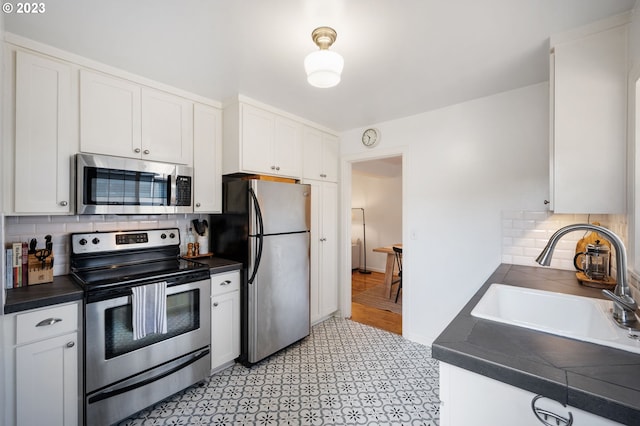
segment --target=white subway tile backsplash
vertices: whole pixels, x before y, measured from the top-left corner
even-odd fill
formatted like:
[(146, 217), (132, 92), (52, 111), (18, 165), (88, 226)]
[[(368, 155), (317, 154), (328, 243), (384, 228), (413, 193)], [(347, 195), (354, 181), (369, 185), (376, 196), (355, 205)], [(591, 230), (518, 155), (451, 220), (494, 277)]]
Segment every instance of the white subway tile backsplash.
[[(546, 245), (548, 240), (555, 231), (564, 226), (576, 223), (590, 223), (597, 222), (611, 230), (621, 237), (625, 243), (628, 231), (627, 219), (625, 215), (597, 215), (575, 214), (554, 214), (548, 211), (502, 211), (502, 261), (506, 263), (533, 266), (539, 266), (534, 260)], [(550, 267), (559, 269), (574, 270), (573, 260), (577, 243), (588, 233), (580, 231), (565, 235), (556, 246)], [(615, 275), (615, 252), (612, 250), (612, 275)]]
[(503, 211), (502, 215), (503, 219), (523, 219), (524, 215), (524, 211)]
[(10, 236), (17, 236), (25, 234), (29, 235), (30, 234), (36, 234), (36, 225), (27, 223), (19, 223), (17, 224), (6, 224), (5, 228), (5, 238), (8, 238)]
[(532, 220), (538, 222), (543, 221), (547, 219), (548, 214), (546, 211), (542, 212), (525, 211), (522, 215), (524, 220)]
[(66, 223), (66, 233), (76, 233), (91, 232), (94, 230), (93, 225), (93, 223), (83, 222), (74, 222), (70, 223)]
[(506, 228), (508, 229), (503, 229), (503, 236), (506, 237), (521, 238), (524, 234), (524, 230), (520, 229), (510, 228)]
[(530, 230), (535, 229), (537, 224), (536, 221), (532, 220), (514, 220), (513, 223), (513, 228), (524, 230)]
[(52, 235), (53, 249), (55, 258), (54, 269), (54, 276), (69, 274), (69, 258), (71, 251), (69, 235), (73, 233), (101, 231), (151, 229), (156, 229), (162, 227), (177, 227), (182, 233), (193, 219), (207, 219), (209, 215), (138, 215), (134, 216), (102, 215), (85, 215), (81, 216), (5, 216), (5, 244), (16, 242), (28, 241), (32, 238), (38, 238), (38, 248), (44, 248), (44, 236), (48, 234)]
[(66, 223), (48, 223), (39, 223), (35, 225), (36, 229), (35, 230), (36, 234), (45, 234), (66, 233)]

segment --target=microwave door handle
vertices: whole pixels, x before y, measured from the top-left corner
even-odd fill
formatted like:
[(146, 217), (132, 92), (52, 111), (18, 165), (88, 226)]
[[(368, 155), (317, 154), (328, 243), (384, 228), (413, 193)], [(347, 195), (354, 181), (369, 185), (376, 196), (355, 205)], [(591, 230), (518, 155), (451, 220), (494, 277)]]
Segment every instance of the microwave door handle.
[(167, 195), (168, 199), (168, 206), (174, 206), (176, 205), (177, 183), (177, 173), (174, 177), (174, 175), (167, 175), (168, 191)]
[(258, 271), (261, 260), (263, 246), (263, 242), (264, 228), (263, 220), (258, 200), (252, 188), (249, 188), (249, 193), (255, 210), (255, 214), (258, 222), (258, 231), (256, 237), (258, 246), (257, 250), (257, 254), (254, 261), (254, 268), (249, 279), (248, 280), (248, 284), (253, 284)]

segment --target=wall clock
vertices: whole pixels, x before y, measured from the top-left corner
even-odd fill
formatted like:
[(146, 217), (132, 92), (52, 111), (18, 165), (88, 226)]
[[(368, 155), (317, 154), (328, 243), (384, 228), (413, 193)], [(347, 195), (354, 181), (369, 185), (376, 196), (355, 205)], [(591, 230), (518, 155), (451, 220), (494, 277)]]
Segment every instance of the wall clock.
[(380, 133), (378, 129), (372, 128), (368, 128), (363, 132), (362, 137), (362, 144), (365, 146), (370, 148), (376, 145), (380, 140)]

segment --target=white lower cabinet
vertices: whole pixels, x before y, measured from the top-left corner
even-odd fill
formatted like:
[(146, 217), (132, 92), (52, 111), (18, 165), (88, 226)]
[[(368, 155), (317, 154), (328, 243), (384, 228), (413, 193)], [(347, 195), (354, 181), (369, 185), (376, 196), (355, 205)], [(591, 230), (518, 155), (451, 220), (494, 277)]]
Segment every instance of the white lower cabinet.
[(212, 290), (211, 303), (211, 371), (218, 371), (231, 364), (240, 354), (240, 271), (231, 272), (211, 275)]
[(78, 425), (80, 417), (79, 370), (78, 355), (79, 351), (78, 328), (79, 303), (73, 303), (24, 312), (9, 317), (11, 327), (16, 331), (12, 339), (16, 349), (11, 356), (15, 356), (15, 424), (19, 426), (44, 425), (59, 426)]
[[(440, 398), (441, 402), (440, 419), (440, 426), (486, 426), (503, 425), (538, 426), (545, 424), (562, 426), (570, 424), (576, 425), (601, 426), (619, 425), (619, 423), (570, 406), (565, 406), (560, 403), (524, 390), (461, 368), (440, 362)], [(537, 414), (533, 411), (535, 406)]]

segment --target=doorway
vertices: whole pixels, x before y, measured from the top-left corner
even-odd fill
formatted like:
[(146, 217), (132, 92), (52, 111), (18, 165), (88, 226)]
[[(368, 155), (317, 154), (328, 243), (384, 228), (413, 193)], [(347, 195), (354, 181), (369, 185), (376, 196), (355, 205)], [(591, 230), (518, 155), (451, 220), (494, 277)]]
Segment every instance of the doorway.
[(402, 243), (402, 206), (403, 196), (402, 155), (396, 155), (387, 157), (351, 162), (351, 319), (356, 321), (402, 335), (402, 290), (400, 286), (399, 267), (391, 247)]

